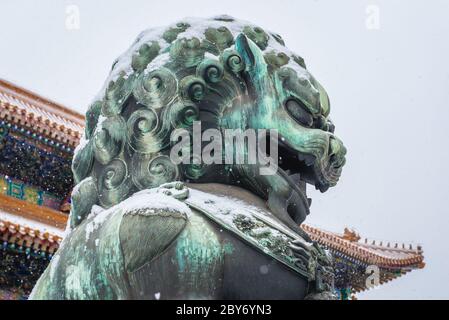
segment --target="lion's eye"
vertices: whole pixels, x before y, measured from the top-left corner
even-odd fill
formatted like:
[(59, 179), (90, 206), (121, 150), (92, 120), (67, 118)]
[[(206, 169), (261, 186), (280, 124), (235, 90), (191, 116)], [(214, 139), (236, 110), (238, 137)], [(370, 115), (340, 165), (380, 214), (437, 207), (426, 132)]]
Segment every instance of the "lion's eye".
[(285, 104), (285, 106), (289, 114), (298, 122), (302, 125), (304, 126), (311, 127), (313, 123), (313, 117), (304, 104), (298, 100), (290, 99)]

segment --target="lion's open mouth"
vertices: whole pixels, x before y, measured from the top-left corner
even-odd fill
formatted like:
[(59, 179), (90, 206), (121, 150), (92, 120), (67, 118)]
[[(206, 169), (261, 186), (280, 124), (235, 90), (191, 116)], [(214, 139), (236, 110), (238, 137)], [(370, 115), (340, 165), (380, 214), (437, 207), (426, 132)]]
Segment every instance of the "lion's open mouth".
[(281, 175), (285, 177), (289, 184), (292, 185), (292, 188), (296, 187), (300, 190), (304, 197), (307, 201), (309, 208), (311, 204), (311, 198), (307, 198), (307, 179), (306, 178), (310, 173), (312, 167), (306, 163), (305, 159), (302, 161), (298, 159), (298, 154), (293, 152), (293, 149), (289, 148), (285, 143), (279, 144), (278, 154), (279, 153), (278, 169)]
[(299, 152), (285, 142), (285, 139), (280, 139), (278, 148), (279, 158), (278, 166), (293, 183), (300, 188), (304, 195), (307, 196), (306, 189), (306, 184), (312, 185), (317, 189), (324, 193), (328, 188), (335, 185), (340, 177), (342, 164), (336, 162), (331, 156), (325, 157), (319, 161), (312, 155)]

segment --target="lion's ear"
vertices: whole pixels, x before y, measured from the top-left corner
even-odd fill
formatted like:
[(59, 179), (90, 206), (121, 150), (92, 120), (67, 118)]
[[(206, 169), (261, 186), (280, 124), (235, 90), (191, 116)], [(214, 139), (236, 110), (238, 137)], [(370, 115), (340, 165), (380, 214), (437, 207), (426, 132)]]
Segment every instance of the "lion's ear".
[(236, 50), (241, 56), (245, 63), (246, 71), (252, 72), (250, 71), (260, 70), (262, 66), (266, 66), (263, 56), (262, 52), (256, 44), (251, 40), (247, 38), (245, 34), (241, 33), (236, 37), (235, 46)]

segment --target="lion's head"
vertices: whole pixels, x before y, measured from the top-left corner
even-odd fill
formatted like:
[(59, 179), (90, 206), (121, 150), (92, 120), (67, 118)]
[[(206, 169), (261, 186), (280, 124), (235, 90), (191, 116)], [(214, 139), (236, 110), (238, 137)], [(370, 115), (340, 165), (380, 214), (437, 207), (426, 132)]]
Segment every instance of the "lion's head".
[[(306, 69), (303, 59), (288, 50), (280, 36), (246, 22), (227, 16), (221, 16), (210, 19), (185, 19), (166, 28), (151, 29), (141, 33), (133, 45), (113, 64), (111, 73), (104, 88), (87, 112), (85, 136), (76, 151), (72, 168), (77, 185), (72, 194), (71, 226), (76, 226), (96, 203), (107, 209), (139, 190), (154, 187), (170, 181), (211, 182), (239, 185), (265, 198), (273, 212), (291, 226), (302, 222), (310, 210), (305, 188), (307, 182), (323, 192), (336, 184), (344, 164), (346, 151), (341, 142), (334, 134), (334, 126), (328, 117), (330, 110), (329, 99), (324, 89)], [(257, 165), (188, 163), (175, 165), (169, 157), (174, 141), (170, 138), (174, 130), (182, 128), (191, 132), (195, 121), (201, 121), (202, 129), (276, 129), (279, 137), (279, 168), (274, 175), (259, 175)], [(241, 148), (235, 152), (246, 152)]]

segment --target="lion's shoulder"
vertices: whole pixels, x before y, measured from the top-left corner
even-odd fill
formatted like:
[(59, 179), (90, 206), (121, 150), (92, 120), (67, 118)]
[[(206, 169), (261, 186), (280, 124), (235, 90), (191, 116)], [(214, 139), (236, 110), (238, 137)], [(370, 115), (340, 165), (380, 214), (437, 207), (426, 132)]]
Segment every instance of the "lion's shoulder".
[(155, 193), (143, 191), (136, 194), (126, 200), (127, 205), (122, 205), (123, 215), (119, 230), (119, 236), (124, 258), (125, 267), (128, 272), (132, 272), (138, 269), (146, 263), (150, 262), (170, 246), (185, 227), (187, 223), (190, 210), (185, 204), (171, 196), (163, 193)]

